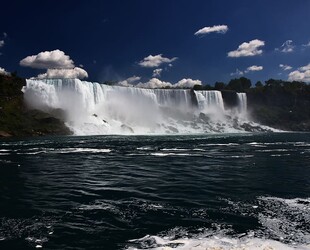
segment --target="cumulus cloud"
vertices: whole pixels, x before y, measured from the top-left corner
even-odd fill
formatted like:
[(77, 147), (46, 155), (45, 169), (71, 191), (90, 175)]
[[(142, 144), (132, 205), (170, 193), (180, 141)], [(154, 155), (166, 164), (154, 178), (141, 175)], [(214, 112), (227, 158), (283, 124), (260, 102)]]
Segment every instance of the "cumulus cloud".
[(243, 44), (239, 45), (238, 49), (233, 51), (228, 52), (228, 57), (243, 57), (254, 56), (262, 54), (263, 51), (260, 49), (259, 48), (265, 45), (265, 42), (257, 39), (251, 41), (242, 43)]
[(294, 71), (289, 74), (289, 81), (302, 81), (308, 83), (310, 83), (310, 62), (308, 65), (301, 67)]
[(162, 54), (160, 54), (153, 56), (154, 55), (150, 55), (139, 62), (139, 65), (142, 67), (148, 67), (150, 68), (157, 67), (164, 63), (170, 63), (178, 59), (176, 58), (178, 57), (174, 57), (170, 59), (162, 56)]
[(47, 78), (76, 78), (80, 79), (87, 78), (88, 76), (88, 74), (84, 69), (77, 67), (74, 68), (70, 69), (48, 69), (46, 73), (37, 75), (39, 76), (36, 77), (40, 79)]
[(290, 70), (293, 68), (291, 66), (282, 64), (279, 64), (279, 66), (282, 70), (287, 71), (285, 70)]
[(0, 48), (4, 46), (5, 43), (4, 40), (0, 40)]
[(0, 75), (9, 75), (11, 74), (4, 69), (5, 68), (0, 67)]
[(200, 29), (196, 32), (193, 34), (197, 36), (198, 35), (203, 35), (208, 34), (214, 32), (224, 34), (228, 31), (228, 26), (226, 25), (215, 25), (211, 27), (205, 27), (201, 29)]
[(58, 49), (51, 51), (47, 51), (41, 52), (36, 55), (28, 56), (20, 61), (20, 65), (22, 66), (40, 69), (47, 69), (46, 73), (40, 74), (36, 77), (41, 79), (44, 78), (76, 78), (80, 79), (87, 78), (88, 74), (85, 70), (81, 68), (83, 65), (80, 67), (75, 67), (73, 60), (67, 55), (62, 51)]
[(294, 47), (293, 42), (292, 40), (288, 40), (282, 44), (280, 48), (276, 48), (275, 50), (278, 51), (285, 53), (289, 53), (294, 51), (295, 45)]
[(141, 80), (141, 77), (135, 76), (131, 76), (133, 77), (130, 77), (122, 81), (118, 82), (118, 84), (116, 85), (127, 87), (132, 87), (135, 82), (136, 84), (136, 82)]
[(178, 88), (191, 88), (196, 85), (202, 85), (202, 82), (199, 80), (193, 80), (189, 78), (185, 79), (185, 78), (177, 82), (174, 86)]
[(3, 37), (6, 38), (8, 37), (6, 36), (8, 36), (6, 32), (3, 32)]
[(149, 82), (144, 83), (140, 83), (136, 85), (136, 87), (143, 88), (149, 88), (153, 89), (158, 88), (191, 88), (196, 85), (202, 85), (201, 81), (200, 80), (186, 79), (185, 78), (177, 82), (178, 83), (173, 84), (169, 82), (162, 81), (157, 78), (153, 78), (148, 81)]
[(159, 68), (158, 69), (154, 69), (153, 71), (153, 75), (151, 76), (156, 77), (160, 77), (163, 69)]
[(40, 53), (36, 55), (28, 56), (20, 61), (20, 65), (22, 66), (40, 69), (70, 69), (74, 68), (74, 64), (73, 60), (71, 60), (69, 56), (64, 53), (63, 51), (56, 49), (57, 50), (41, 52)]

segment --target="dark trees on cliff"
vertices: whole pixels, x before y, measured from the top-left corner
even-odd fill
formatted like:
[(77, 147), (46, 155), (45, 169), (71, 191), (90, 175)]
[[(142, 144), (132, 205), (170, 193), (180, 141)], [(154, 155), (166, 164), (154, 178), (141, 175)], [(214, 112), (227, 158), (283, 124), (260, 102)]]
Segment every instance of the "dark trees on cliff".
[(236, 79), (231, 79), (227, 86), (227, 89), (232, 90), (234, 90), (238, 92), (243, 92), (251, 88), (251, 80), (247, 78), (243, 77)]

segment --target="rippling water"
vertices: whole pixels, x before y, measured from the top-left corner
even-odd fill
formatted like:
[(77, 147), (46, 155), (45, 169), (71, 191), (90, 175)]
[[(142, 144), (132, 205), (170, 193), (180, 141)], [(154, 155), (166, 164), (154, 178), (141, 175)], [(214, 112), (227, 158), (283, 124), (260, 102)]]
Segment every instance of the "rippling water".
[(310, 249), (310, 133), (271, 133), (267, 134), (228, 134), (181, 136), (108, 136), (84, 137), (59, 137), (22, 140), (5, 140), (0, 142), (0, 249), (31, 249), (35, 248), (56, 249), (236, 249), (304, 249)]

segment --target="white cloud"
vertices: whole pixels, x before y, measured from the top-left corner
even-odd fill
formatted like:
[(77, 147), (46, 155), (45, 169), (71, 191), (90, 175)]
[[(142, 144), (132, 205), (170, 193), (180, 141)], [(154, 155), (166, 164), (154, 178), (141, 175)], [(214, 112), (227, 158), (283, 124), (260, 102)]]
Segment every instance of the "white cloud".
[(174, 84), (173, 84), (169, 82), (162, 81), (156, 78), (153, 78), (148, 81), (149, 82), (144, 83), (140, 83), (136, 85), (136, 87), (143, 88), (148, 88), (152, 89), (157, 88), (191, 88), (195, 85), (200, 85), (202, 84), (200, 80), (184, 79), (181, 80)]
[(164, 63), (170, 63), (176, 60), (177, 58), (178, 57), (174, 57), (170, 59), (168, 58), (163, 57), (162, 54), (161, 54), (153, 56), (151, 55), (150, 55), (139, 62), (139, 65), (142, 67), (148, 67), (152, 68), (153, 67), (157, 67)]
[(149, 82), (144, 83), (140, 83), (136, 85), (136, 87), (143, 88), (152, 88), (150, 89), (159, 88), (164, 88), (168, 87), (171, 88), (172, 86), (173, 85), (169, 82), (165, 82), (160, 80), (156, 78), (153, 78), (148, 81)]
[(5, 43), (4, 40), (0, 40), (0, 48), (4, 46)]
[(299, 68), (299, 70), (303, 71), (307, 71), (310, 70), (310, 63), (307, 65)]
[(293, 68), (291, 66), (282, 64), (279, 64), (279, 66), (282, 70), (287, 71), (285, 70), (290, 70)]
[(48, 69), (46, 73), (37, 75), (39, 76), (36, 77), (40, 79), (45, 78), (76, 78), (80, 79), (87, 78), (88, 76), (88, 74), (84, 69), (77, 67), (74, 68), (70, 69)]
[(257, 39), (256, 39), (249, 42), (245, 42), (240, 45), (239, 46), (237, 50), (228, 52), (228, 57), (242, 57), (253, 56), (262, 54), (263, 51), (260, 49), (259, 48), (265, 45), (265, 42)]
[(5, 70), (5, 69), (0, 67), (0, 75), (10, 75), (10, 73)]
[(8, 36), (6, 32), (3, 32), (3, 37), (6, 38), (8, 37), (6, 36)]
[(239, 70), (240, 69), (235, 69), (237, 70), (229, 75), (234, 76), (239, 76), (244, 75), (244, 72)]
[(174, 85), (172, 86), (179, 88), (191, 88), (196, 85), (202, 85), (202, 82), (199, 80), (193, 80), (189, 78), (185, 79), (185, 78), (179, 81)]
[(156, 77), (160, 77), (163, 69), (159, 68), (158, 69), (154, 69), (153, 71), (153, 75), (151, 76)]
[(308, 83), (310, 83), (310, 62), (308, 65), (301, 67), (297, 70), (294, 71), (289, 74), (289, 81), (302, 81)]
[(135, 76), (131, 76), (133, 77), (130, 77), (122, 81), (118, 82), (118, 84), (116, 85), (128, 87), (132, 87), (134, 82), (135, 84), (136, 82), (141, 80), (141, 77)]
[(205, 27), (201, 29), (199, 29), (196, 33), (195, 31), (194, 35), (203, 35), (208, 34), (214, 32), (224, 34), (228, 31), (228, 26), (226, 25), (215, 25), (211, 27)]
[(57, 50), (41, 52), (39, 54), (26, 57), (20, 61), (20, 65), (22, 66), (41, 69), (67, 69), (74, 68), (74, 64), (73, 60), (71, 60), (69, 56), (64, 53), (63, 51), (56, 49)]
[(310, 40), (307, 44), (304, 44), (301, 46), (306, 47), (310, 47)]
[(246, 71), (246, 72), (253, 71), (259, 71), (263, 70), (263, 66), (258, 66), (254, 65), (249, 67), (248, 67)]
[(242, 71), (238, 69), (235, 70), (237, 71), (230, 74), (232, 76), (241, 76), (245, 74), (250, 72), (259, 71), (263, 70), (263, 66), (252, 65), (254, 66), (249, 66), (246, 70)]
[(288, 40), (282, 44), (280, 48), (276, 48), (275, 50), (278, 51), (285, 53), (289, 53), (294, 51), (295, 45), (294, 47), (293, 42), (292, 40)]

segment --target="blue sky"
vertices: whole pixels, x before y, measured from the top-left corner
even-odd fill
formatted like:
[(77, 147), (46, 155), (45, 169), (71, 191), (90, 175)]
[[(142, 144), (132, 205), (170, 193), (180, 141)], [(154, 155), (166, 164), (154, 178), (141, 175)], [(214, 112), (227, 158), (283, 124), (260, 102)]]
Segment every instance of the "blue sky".
[[(101, 82), (107, 80), (122, 80), (134, 76), (141, 77), (141, 81), (147, 81), (154, 76), (160, 80), (174, 83), (184, 78), (189, 78), (213, 85), (215, 81), (228, 81), (232, 78), (243, 76), (250, 78), (254, 83), (258, 80), (265, 80), (272, 78), (288, 80), (290, 72), (296, 72), (292, 76), (308, 81), (307, 72), (310, 61), (310, 0), (241, 1), (220, 0), (212, 1), (154, 0), (144, 1), (140, 0), (88, 1), (13, 1), (2, 3), (0, 19), (0, 67), (10, 72), (16, 70), (22, 77), (31, 77), (46, 73), (48, 67), (35, 67), (29, 63), (21, 65), (20, 61), (28, 56), (37, 55), (41, 52), (59, 50), (72, 61), (71, 66), (81, 68), (88, 73), (88, 80)], [(242, 43), (246, 43), (245, 47), (252, 43), (255, 48), (236, 57), (229, 57), (227, 53), (237, 50)], [(199, 35), (194, 35), (199, 29), (221, 25), (228, 28), (212, 32)], [(149, 56), (158, 56), (159, 62), (151, 67), (144, 67), (143, 60)], [(281, 47), (287, 41), (288, 46)], [(51, 68), (56, 66), (52, 63)]]

